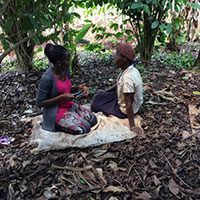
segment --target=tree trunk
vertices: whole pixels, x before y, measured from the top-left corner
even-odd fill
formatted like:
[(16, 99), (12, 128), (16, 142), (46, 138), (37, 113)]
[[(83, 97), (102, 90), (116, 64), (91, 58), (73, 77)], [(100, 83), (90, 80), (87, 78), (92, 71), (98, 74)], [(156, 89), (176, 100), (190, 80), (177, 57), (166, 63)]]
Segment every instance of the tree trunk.
[(22, 44), (18, 47), (15, 49), (15, 53), (17, 57), (17, 59), (19, 66), (23, 71), (28, 72), (26, 71), (30, 71), (32, 70), (34, 65), (33, 64), (33, 60), (34, 50), (35, 44), (33, 40), (31, 40)]
[(169, 43), (167, 43), (167, 48), (171, 51), (178, 51), (178, 52), (180, 51), (178, 45), (176, 41), (179, 35), (181, 35), (180, 31), (180, 27), (178, 31), (175, 25), (175, 20), (177, 19), (177, 15), (176, 12), (171, 10), (170, 13), (172, 17), (171, 23), (173, 27), (173, 31), (169, 34)]
[(194, 65), (195, 66), (200, 67), (200, 51), (199, 49), (199, 53)]
[(151, 59), (151, 57), (153, 53), (155, 37), (155, 30), (151, 29), (151, 23), (150, 25), (149, 21), (145, 20), (144, 23), (144, 32), (143, 30), (144, 34), (143, 37), (141, 41), (141, 44), (139, 44), (139, 49), (141, 60), (144, 66), (147, 67), (149, 66)]

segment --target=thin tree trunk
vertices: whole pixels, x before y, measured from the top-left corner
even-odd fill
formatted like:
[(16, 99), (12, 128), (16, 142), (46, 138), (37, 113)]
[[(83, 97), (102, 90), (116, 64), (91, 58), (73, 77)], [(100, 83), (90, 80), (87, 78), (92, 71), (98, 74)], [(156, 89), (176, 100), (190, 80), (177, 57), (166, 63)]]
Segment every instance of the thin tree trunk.
[(154, 33), (151, 28), (151, 24), (146, 20), (144, 23), (144, 35), (142, 39), (141, 44), (139, 45), (141, 60), (144, 66), (147, 67), (149, 66), (151, 59), (152, 53), (153, 55), (154, 44), (155, 38)]
[(199, 53), (194, 65), (195, 66), (200, 67), (200, 51), (199, 49)]
[(15, 54), (16, 54), (19, 66), (23, 71), (28, 71), (32, 70), (34, 65), (33, 66), (33, 61), (34, 49), (35, 45), (33, 41), (29, 41), (28, 43), (26, 42), (22, 44), (15, 49)]

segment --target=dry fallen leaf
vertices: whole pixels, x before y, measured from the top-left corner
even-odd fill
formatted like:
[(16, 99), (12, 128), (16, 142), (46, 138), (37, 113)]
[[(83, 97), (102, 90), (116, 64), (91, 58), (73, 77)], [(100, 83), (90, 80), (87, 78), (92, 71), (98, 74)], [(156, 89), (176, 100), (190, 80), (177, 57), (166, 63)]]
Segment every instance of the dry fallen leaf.
[(111, 197), (107, 200), (117, 200), (119, 199), (115, 197)]
[(11, 157), (10, 158), (9, 163), (11, 167), (14, 167), (15, 163), (14, 158), (13, 160), (13, 156)]
[(116, 172), (118, 169), (117, 163), (111, 160), (109, 164), (108, 165), (110, 168), (115, 170)]
[(170, 192), (172, 192), (176, 197), (179, 192), (179, 187), (173, 179), (172, 177), (169, 181), (169, 188)]
[(106, 188), (102, 191), (105, 192), (111, 192), (118, 193), (122, 193), (126, 192), (126, 189), (124, 187), (120, 186), (110, 186)]
[(96, 168), (96, 170), (100, 178), (101, 178), (105, 185), (107, 185), (107, 182), (104, 176), (103, 177), (103, 172), (102, 168)]
[(155, 174), (154, 176), (154, 183), (156, 186), (161, 184), (161, 183), (157, 177), (156, 176)]
[(149, 161), (151, 168), (157, 168), (157, 165), (151, 160)]
[(107, 150), (103, 149), (97, 149), (91, 152), (87, 155), (87, 158), (91, 156), (96, 158), (100, 156), (101, 156), (107, 152)]
[(188, 131), (183, 131), (182, 134), (182, 139), (183, 139), (187, 138), (190, 134)]
[(147, 192), (145, 191), (141, 193), (137, 198), (138, 199), (146, 200), (150, 200), (151, 199), (151, 195)]

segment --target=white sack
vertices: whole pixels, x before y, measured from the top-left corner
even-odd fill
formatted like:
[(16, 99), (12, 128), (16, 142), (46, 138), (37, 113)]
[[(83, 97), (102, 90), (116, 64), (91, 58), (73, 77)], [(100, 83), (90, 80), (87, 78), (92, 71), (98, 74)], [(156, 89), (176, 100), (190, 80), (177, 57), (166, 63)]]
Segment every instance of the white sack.
[[(129, 130), (128, 119), (120, 119), (114, 116), (106, 116), (101, 113), (96, 114), (98, 122), (92, 129), (89, 133), (80, 135), (73, 135), (62, 132), (52, 132), (41, 129), (40, 123), (42, 119), (42, 116), (37, 116), (32, 119), (33, 127), (31, 140), (31, 144), (37, 143), (38, 146), (32, 151), (45, 151), (63, 149), (73, 147), (83, 148), (96, 146), (108, 143), (125, 140), (126, 139), (130, 139), (136, 137), (135, 133)], [(136, 125), (140, 126), (141, 121), (141, 117), (137, 116), (135, 120)]]

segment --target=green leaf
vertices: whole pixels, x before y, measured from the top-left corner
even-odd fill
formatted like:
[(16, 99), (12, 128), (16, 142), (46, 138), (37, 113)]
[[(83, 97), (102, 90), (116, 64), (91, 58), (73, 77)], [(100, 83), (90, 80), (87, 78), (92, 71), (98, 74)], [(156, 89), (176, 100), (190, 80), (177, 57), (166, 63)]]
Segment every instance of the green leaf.
[[(168, 2), (168, 5), (169, 9), (172, 9), (172, 2)], [(166, 4), (163, 4), (163, 8), (164, 6)]]
[(167, 26), (166, 30), (167, 34), (170, 34), (171, 33), (173, 29), (171, 24), (168, 23)]
[(131, 6), (132, 10), (133, 9), (141, 8), (142, 7), (142, 3), (133, 3)]
[(200, 95), (200, 91), (193, 91), (193, 94), (198, 95)]
[(194, 9), (200, 9), (200, 4), (196, 3), (189, 3), (190, 6)]
[(132, 36), (129, 36), (126, 40), (126, 42), (128, 42), (132, 40)]
[(175, 6), (175, 10), (178, 14), (179, 10), (179, 8), (176, 4)]
[(23, 30), (26, 32), (33, 29), (33, 26), (29, 17), (25, 16), (23, 16), (22, 20), (22, 24), (21, 25)]
[(115, 37), (118, 39), (124, 34), (120, 32), (119, 31), (116, 35), (115, 33)]
[(91, 32), (93, 33), (98, 29), (96, 27), (92, 29)]
[(81, 17), (78, 13), (74, 12), (72, 12), (71, 15), (73, 15), (78, 18), (80, 19)]
[(118, 24), (114, 23), (113, 22), (110, 26), (111, 29), (114, 28), (115, 32), (118, 28)]
[(6, 38), (4, 34), (0, 34), (0, 40), (3, 46), (4, 51), (5, 50), (9, 48), (10, 47), (9, 43), (8, 43)]
[(69, 36), (68, 33), (66, 33), (63, 38), (63, 41), (68, 41), (69, 40)]
[(182, 77), (183, 80), (188, 80), (190, 78), (187, 76)]
[(87, 19), (83, 21), (87, 23), (92, 23), (92, 21), (88, 19)]
[(172, 118), (168, 118), (168, 121), (172, 122), (174, 120)]
[(4, 31), (7, 33), (10, 31), (12, 26), (13, 26), (14, 20), (13, 18), (9, 18), (8, 20), (4, 25)]
[[(37, 19), (36, 19), (34, 15), (33, 17), (33, 15), (29, 13), (25, 13), (24, 16), (27, 16), (30, 20), (32, 24), (34, 29), (39, 30), (40, 30), (40, 27), (38, 23), (37, 24)], [(29, 24), (29, 26), (30, 26), (30, 25)], [(29, 28), (29, 30), (30, 30), (30, 29)]]
[(163, 31), (165, 27), (165, 24), (161, 24), (159, 27), (161, 31)]
[(84, 26), (78, 33), (75, 38), (75, 41), (76, 43), (85, 36), (88, 31), (92, 25), (93, 24), (88, 24)]
[(126, 29), (125, 32), (128, 36), (129, 35), (133, 33), (130, 29)]
[(51, 26), (51, 23), (49, 21), (42, 17), (38, 17), (40, 18), (40, 20), (44, 26)]
[(43, 51), (43, 49), (44, 48), (40, 47), (34, 52), (35, 56), (36, 54)]
[(146, 2), (148, 5), (151, 1), (152, 0), (146, 0)]
[(115, 24), (114, 27), (115, 32), (118, 28), (118, 24)]
[(86, 182), (82, 179), (78, 178), (78, 181), (82, 184), (86, 184)]
[(111, 33), (105, 33), (105, 38), (108, 38), (113, 36), (113, 34)]
[(153, 0), (152, 3), (153, 5), (157, 5), (157, 0)]
[(150, 16), (150, 11), (148, 6), (147, 5), (143, 5), (143, 8), (146, 13)]
[(157, 20), (153, 22), (151, 26), (151, 29), (155, 29), (159, 24), (158, 20)]

